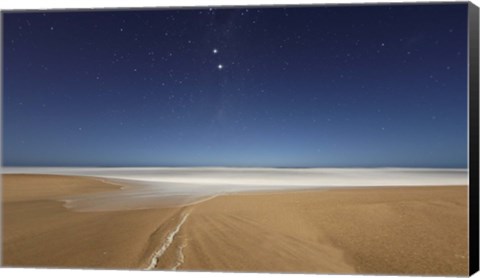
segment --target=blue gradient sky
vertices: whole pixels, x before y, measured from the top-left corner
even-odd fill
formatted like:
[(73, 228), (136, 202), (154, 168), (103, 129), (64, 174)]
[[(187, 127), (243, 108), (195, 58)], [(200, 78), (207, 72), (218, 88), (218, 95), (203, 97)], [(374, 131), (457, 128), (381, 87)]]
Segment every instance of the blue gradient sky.
[(348, 6), (344, 7), (203, 9), (186, 10), (22, 13), (4, 13), (4, 29), (3, 164), (9, 166), (200, 166), (339, 167), (467, 167), (467, 4), (449, 4), (442, 5)]

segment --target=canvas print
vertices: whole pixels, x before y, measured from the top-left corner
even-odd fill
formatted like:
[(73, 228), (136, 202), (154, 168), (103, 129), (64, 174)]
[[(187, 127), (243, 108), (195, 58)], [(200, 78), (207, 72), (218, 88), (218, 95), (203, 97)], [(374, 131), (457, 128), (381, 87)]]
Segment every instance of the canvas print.
[(21, 267), (293, 273), (463, 276), (468, 274), (468, 6), (466, 2), (446, 4), (166, 8), (95, 10), (16, 11), (3, 12), (3, 51), (2, 266)]

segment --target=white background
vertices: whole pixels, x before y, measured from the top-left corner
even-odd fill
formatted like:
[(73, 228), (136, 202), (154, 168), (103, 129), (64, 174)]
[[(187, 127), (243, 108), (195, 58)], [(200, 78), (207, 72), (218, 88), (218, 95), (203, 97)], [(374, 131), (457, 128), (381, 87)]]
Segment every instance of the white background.
[[(293, 4), (319, 4), (326, 3), (330, 4), (351, 3), (390, 3), (397, 2), (406, 3), (419, 2), (414, 1), (354, 0), (195, 0), (167, 0), (163, 1), (147, 0), (72, 0), (63, 2), (52, 0), (0, 0), (0, 9), (4, 10), (15, 9), (45, 9), (84, 8), (125, 7), (152, 7), (197, 6), (255, 5), (262, 4), (266, 5)], [(117, 278), (127, 278), (135, 277), (146, 278), (150, 277), (183, 278), (204, 278), (208, 277), (217, 278), (223, 277), (232, 278), (277, 278), (281, 277), (290, 278), (325, 278), (333, 275), (275, 274), (233, 273), (179, 272), (159, 272), (137, 271), (83, 270), (11, 269), (0, 269), (0, 277), (38, 277), (61, 278), (67, 277), (78, 278), (87, 276), (90, 278), (113, 276)], [(346, 278), (353, 278), (358, 276), (336, 275), (333, 277)], [(480, 7), (480, 0), (474, 0), (473, 3)], [(376, 277), (380, 278), (389, 276), (361, 276), (364, 277)], [(473, 277), (480, 278), (480, 274), (478, 273)]]

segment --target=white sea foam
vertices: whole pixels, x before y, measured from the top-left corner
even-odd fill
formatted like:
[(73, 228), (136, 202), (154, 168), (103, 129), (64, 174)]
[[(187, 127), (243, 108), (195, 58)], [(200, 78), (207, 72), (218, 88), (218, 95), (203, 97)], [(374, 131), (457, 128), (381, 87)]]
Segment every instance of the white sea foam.
[(194, 203), (214, 196), (236, 192), (290, 189), (325, 188), (370, 186), (423, 186), (446, 185), (468, 185), (468, 169), (394, 168), (313, 168), (291, 169), (269, 168), (232, 168), (210, 167), (180, 168), (28, 168), (17, 168), (3, 168), (2, 173), (32, 173), (91, 176), (117, 184), (128, 185), (117, 191), (79, 196), (68, 196), (68, 207), (79, 211), (96, 210), (137, 209), (152, 206), (174, 206)]
[(177, 260), (175, 265), (172, 269), (172, 270), (176, 270), (184, 263), (185, 257), (183, 253), (183, 249), (187, 246), (186, 242), (178, 247), (177, 254)]
[(93, 176), (102, 178), (151, 183), (165, 183), (211, 185), (269, 186), (365, 186), (412, 185), (453, 185), (468, 184), (468, 171), (464, 169), (411, 168), (312, 168), (292, 169), (270, 168), (232, 168), (210, 167), (160, 168), (126, 168), (122, 167), (114, 168), (72, 168), (66, 167), (62, 168), (44, 167), (3, 167), (2, 173), (34, 173)]
[(146, 270), (150, 270), (154, 269), (157, 265), (160, 258), (161, 258), (168, 248), (172, 243), (175, 237), (187, 219), (189, 215), (189, 213), (185, 213), (182, 217), (180, 222), (179, 223), (167, 236), (164, 242), (158, 250), (154, 253), (150, 263)]

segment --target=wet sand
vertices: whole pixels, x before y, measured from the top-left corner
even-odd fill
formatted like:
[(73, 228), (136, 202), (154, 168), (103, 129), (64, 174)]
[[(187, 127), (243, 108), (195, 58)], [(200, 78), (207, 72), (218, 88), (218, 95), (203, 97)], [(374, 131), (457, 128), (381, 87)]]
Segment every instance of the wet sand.
[(467, 186), (346, 188), (342, 189), (229, 194), (190, 206), (167, 208), (158, 207), (135, 210), (79, 212), (66, 209), (61, 201), (63, 196), (90, 194), (120, 190), (119, 186), (91, 178), (41, 175), (3, 175), (3, 264), (7, 266), (23, 266), (77, 268), (161, 269), (260, 272), (401, 274), (448, 275), (467, 275)]
[(119, 190), (120, 187), (94, 179), (79, 177), (69, 177), (41, 175), (3, 175), (3, 265), (23, 267), (29, 266), (42, 267), (77, 268), (138, 268), (148, 260), (156, 247), (160, 244), (180, 208), (167, 208), (106, 212), (76, 212), (66, 209), (61, 201), (56, 201), (62, 196)]

